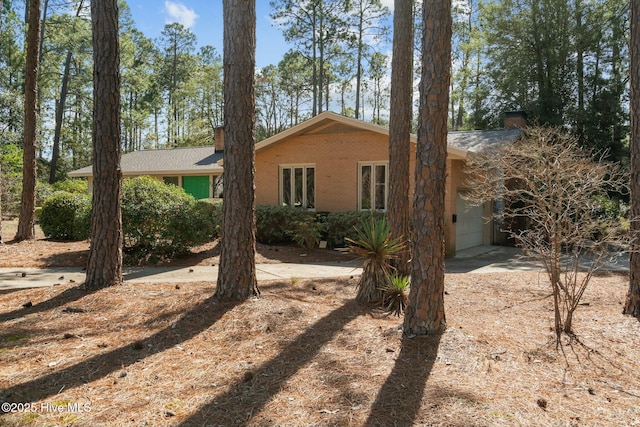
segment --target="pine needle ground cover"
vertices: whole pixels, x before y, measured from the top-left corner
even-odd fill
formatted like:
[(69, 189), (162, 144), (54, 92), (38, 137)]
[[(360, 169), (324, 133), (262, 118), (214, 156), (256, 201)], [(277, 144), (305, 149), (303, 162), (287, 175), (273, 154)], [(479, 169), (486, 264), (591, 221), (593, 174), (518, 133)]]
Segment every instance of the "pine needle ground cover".
[(626, 275), (603, 275), (596, 277), (575, 317), (576, 339), (565, 338), (560, 351), (555, 350), (552, 303), (544, 275), (532, 272), (503, 274), (451, 274), (446, 276), (448, 330), (441, 337), (403, 339), (398, 330), (402, 319), (363, 309), (354, 302), (358, 278), (261, 282), (262, 297), (236, 306), (220, 304), (209, 298), (215, 291), (213, 283), (124, 285), (87, 294), (72, 284), (2, 293), (0, 299), (0, 401), (16, 404), (0, 415), (1, 426), (218, 426), (333, 425), (533, 426), (628, 426), (640, 424), (640, 322), (620, 315), (627, 286)]
[[(36, 239), (32, 241), (26, 241), (16, 242), (12, 241), (17, 229), (17, 220), (3, 220), (2, 225), (2, 236), (5, 244), (0, 246), (0, 267), (32, 267), (36, 268), (57, 267), (86, 267), (89, 250), (89, 241), (65, 242), (46, 239), (39, 226), (36, 226)], [(312, 249), (304, 248), (294, 245), (269, 245), (257, 243), (256, 263), (307, 262), (326, 262), (350, 260), (356, 258), (350, 254), (326, 249)], [(202, 265), (206, 266), (219, 265), (219, 257), (220, 253), (219, 238), (205, 244), (192, 248), (188, 254), (170, 259), (158, 259), (146, 264), (152, 266), (181, 266)]]

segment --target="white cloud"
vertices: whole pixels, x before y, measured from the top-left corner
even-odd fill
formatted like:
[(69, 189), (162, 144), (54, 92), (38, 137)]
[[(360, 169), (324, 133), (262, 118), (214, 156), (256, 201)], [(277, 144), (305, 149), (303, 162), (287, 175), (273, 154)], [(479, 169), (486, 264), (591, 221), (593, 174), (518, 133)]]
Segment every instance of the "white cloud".
[(194, 25), (195, 21), (198, 17), (194, 10), (187, 8), (183, 3), (179, 3), (166, 0), (164, 3), (167, 16), (165, 20), (166, 23), (170, 23), (177, 22), (181, 24), (186, 28), (190, 28)]
[[(382, 0), (381, 2), (383, 6), (386, 6), (392, 13), (394, 10), (394, 0)], [(413, 0), (409, 0), (407, 1), (411, 1)]]

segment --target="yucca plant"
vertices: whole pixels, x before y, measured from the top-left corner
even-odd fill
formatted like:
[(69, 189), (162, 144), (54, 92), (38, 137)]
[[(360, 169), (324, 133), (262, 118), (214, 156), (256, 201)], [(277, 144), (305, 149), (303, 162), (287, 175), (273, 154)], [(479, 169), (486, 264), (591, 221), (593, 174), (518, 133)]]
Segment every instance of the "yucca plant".
[(408, 303), (408, 292), (410, 285), (410, 276), (404, 276), (397, 274), (392, 274), (387, 276), (387, 280), (386, 284), (382, 286), (382, 305), (385, 310), (398, 316), (403, 315)]
[(363, 272), (357, 286), (358, 290), (356, 298), (356, 302), (367, 304), (381, 302), (383, 294), (382, 289), (387, 283), (387, 277), (394, 270), (389, 261), (401, 250), (402, 244), (400, 239), (390, 239), (390, 226), (384, 218), (376, 219), (372, 218), (368, 221), (364, 221), (356, 229), (356, 239), (347, 238), (346, 240), (350, 243), (349, 250), (364, 259)]

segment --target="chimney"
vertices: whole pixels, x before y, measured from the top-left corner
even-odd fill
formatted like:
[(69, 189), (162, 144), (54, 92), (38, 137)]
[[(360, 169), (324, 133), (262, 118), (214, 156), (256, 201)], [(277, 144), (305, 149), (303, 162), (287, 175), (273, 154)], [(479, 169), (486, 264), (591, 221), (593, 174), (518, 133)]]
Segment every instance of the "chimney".
[(214, 130), (214, 144), (215, 150), (216, 152), (220, 152), (224, 151), (224, 127), (220, 126), (222, 127), (216, 127)]
[(505, 111), (504, 124), (504, 128), (507, 129), (519, 128), (520, 129), (527, 127), (527, 116), (526, 112), (522, 111)]

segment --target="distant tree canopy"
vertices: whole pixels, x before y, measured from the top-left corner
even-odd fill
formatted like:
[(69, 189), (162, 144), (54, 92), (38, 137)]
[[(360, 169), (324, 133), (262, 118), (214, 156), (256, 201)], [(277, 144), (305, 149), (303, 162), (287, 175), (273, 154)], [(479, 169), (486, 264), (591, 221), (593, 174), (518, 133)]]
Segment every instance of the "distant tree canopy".
[(490, 122), (503, 111), (514, 109), (526, 110), (529, 116), (541, 124), (566, 125), (573, 128), (581, 144), (602, 150), (609, 149), (615, 158), (620, 158), (628, 131), (626, 127), (628, 110), (626, 101), (628, 68), (628, 1), (572, 0), (507, 0), (499, 2), (483, 2), (479, 4), (480, 43), (473, 44), (484, 49), (485, 53), (484, 84), (486, 112)]

